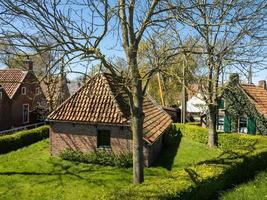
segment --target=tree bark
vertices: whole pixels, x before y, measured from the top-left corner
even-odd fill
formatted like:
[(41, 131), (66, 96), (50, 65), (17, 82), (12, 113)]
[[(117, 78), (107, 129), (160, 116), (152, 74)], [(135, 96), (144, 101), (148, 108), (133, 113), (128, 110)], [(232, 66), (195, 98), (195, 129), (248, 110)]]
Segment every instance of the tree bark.
[(133, 182), (134, 184), (138, 184), (144, 182), (144, 172), (143, 174), (144, 169), (144, 165), (143, 146), (143, 111), (142, 106), (143, 102), (143, 98), (139, 91), (141, 91), (141, 90), (137, 88), (140, 88), (140, 81), (137, 81), (137, 86), (136, 84), (133, 93), (133, 102), (134, 106), (132, 116), (132, 124), (133, 144)]
[(216, 106), (212, 105), (209, 105), (209, 112), (208, 119), (209, 121), (208, 125), (209, 123), (208, 130), (208, 146), (212, 148), (216, 146), (217, 140), (216, 122), (217, 115), (217, 111)]
[(166, 106), (165, 105), (163, 94), (162, 86), (161, 81), (160, 74), (158, 71), (157, 76), (159, 88), (159, 91), (161, 100), (162, 106)]
[(128, 55), (128, 63), (131, 69), (132, 73), (132, 98), (131, 107), (132, 123), (131, 125), (133, 137), (133, 183), (135, 184), (139, 184), (143, 182), (144, 182), (144, 165), (143, 144), (143, 123), (144, 119), (143, 112), (143, 96), (144, 96), (142, 88), (142, 82), (140, 74), (138, 68), (138, 66), (136, 58), (137, 57), (135, 53), (130, 52)]

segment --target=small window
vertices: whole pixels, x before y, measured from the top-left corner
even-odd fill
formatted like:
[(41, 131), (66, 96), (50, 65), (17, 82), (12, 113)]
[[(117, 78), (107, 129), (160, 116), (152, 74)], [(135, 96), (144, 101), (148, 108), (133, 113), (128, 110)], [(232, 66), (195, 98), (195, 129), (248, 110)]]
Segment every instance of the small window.
[(23, 104), (23, 123), (28, 123), (29, 121), (29, 104)]
[(217, 130), (219, 130), (223, 131), (224, 129), (224, 116), (223, 115), (219, 115), (218, 118)]
[(21, 93), (22, 95), (26, 95), (26, 87), (22, 87), (21, 89)]
[(108, 130), (98, 130), (97, 137), (97, 147), (110, 147), (110, 131)]
[(1, 91), (0, 93), (0, 99), (1, 101), (3, 97), (1, 96), (3, 96)]
[(219, 109), (224, 109), (225, 105), (224, 99), (220, 99), (219, 102)]
[(248, 121), (247, 117), (240, 117), (239, 120), (239, 132), (242, 133), (247, 133), (247, 121)]
[(36, 89), (36, 95), (40, 95), (40, 88), (38, 86)]

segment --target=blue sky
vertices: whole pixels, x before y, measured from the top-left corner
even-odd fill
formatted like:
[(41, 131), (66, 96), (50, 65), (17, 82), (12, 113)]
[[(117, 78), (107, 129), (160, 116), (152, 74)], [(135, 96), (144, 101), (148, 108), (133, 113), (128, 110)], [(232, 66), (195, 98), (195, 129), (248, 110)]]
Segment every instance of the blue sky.
[[(120, 41), (118, 41), (118, 37), (113, 34), (114, 35), (111, 34), (106, 37), (102, 42), (100, 48), (103, 54), (112, 59), (112, 58), (117, 57), (124, 57), (124, 52), (121, 47)], [(267, 79), (267, 69), (261, 71), (259, 71), (253, 73), (253, 81), (256, 85), (259, 80)], [(76, 64), (78, 65), (73, 65), (70, 67), (77, 71), (84, 72), (84, 67), (80, 64)], [(70, 73), (68, 76), (68, 78), (72, 80), (74, 79), (79, 75), (76, 73)], [(95, 62), (91, 64), (96, 64), (96, 62)], [(185, 31), (188, 32), (190, 31)]]

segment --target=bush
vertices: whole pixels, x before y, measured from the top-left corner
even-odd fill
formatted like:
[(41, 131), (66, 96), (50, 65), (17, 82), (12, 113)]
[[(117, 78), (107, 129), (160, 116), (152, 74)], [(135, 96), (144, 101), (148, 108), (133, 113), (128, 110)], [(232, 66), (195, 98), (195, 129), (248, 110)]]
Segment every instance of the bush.
[(197, 142), (206, 144), (208, 140), (208, 133), (207, 129), (197, 126), (193, 125), (181, 124), (177, 123), (173, 125), (177, 131), (183, 135), (181, 136), (188, 137), (193, 140)]
[(31, 144), (41, 140), (49, 137), (49, 126), (45, 125), (34, 129), (21, 131), (15, 133), (10, 135), (1, 136), (0, 139), (0, 154), (7, 153), (11, 151), (16, 150), (20, 148)]
[(88, 153), (84, 153), (80, 151), (75, 151), (71, 149), (66, 149), (59, 154), (62, 159), (76, 162), (89, 163), (94, 164), (105, 165), (121, 167), (128, 167), (132, 166), (132, 156), (130, 153), (126, 154), (118, 154), (118, 155), (110, 153), (104, 150), (100, 150), (93, 152)]
[(245, 181), (254, 176), (257, 171), (266, 169), (267, 161), (267, 150), (256, 155), (241, 157), (234, 159), (225, 158), (212, 160), (206, 163), (200, 163), (194, 166), (174, 172), (164, 178), (159, 179), (139, 185), (131, 185), (125, 188), (115, 189), (108, 193), (103, 194), (100, 198), (104, 199), (174, 199), (201, 200), (216, 199), (220, 191), (231, 188), (235, 185)]
[[(261, 140), (267, 139), (267, 138), (262, 138), (262, 136), (250, 135), (246, 134), (230, 133), (218, 133), (218, 146), (223, 149), (244, 148), (248, 148), (252, 147), (259, 142), (259, 138)], [(181, 133), (184, 137), (188, 137), (193, 140), (200, 143), (207, 144), (208, 138), (208, 129), (197, 126), (185, 124), (181, 124), (177, 123), (172, 126), (175, 126), (176, 130)]]
[[(219, 194), (219, 192), (232, 187), (253, 177), (258, 171), (266, 169), (267, 165), (267, 137), (259, 136), (236, 134), (219, 134), (219, 147), (223, 148), (223, 152), (218, 158), (209, 160), (203, 161), (185, 169), (174, 171), (164, 178), (158, 179), (139, 185), (131, 185), (124, 189), (117, 188), (108, 193), (103, 193), (100, 199), (189, 199), (202, 200), (216, 198)], [(172, 129), (172, 135), (175, 129), (179, 130), (184, 137), (189, 137), (194, 140), (199, 142), (206, 143), (208, 133), (207, 129), (190, 125), (176, 124)], [(242, 147), (242, 151), (238, 149)]]

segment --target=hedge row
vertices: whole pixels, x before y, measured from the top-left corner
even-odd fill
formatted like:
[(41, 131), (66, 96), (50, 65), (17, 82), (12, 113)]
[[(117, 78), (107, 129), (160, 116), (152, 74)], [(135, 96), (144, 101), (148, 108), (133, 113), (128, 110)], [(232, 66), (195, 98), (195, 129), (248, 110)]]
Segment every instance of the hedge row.
[(31, 144), (41, 140), (49, 137), (49, 126), (45, 125), (34, 129), (21, 131), (15, 133), (10, 135), (1, 136), (0, 139), (0, 154), (7, 153), (11, 151), (16, 150), (22, 147), (27, 146)]
[[(266, 169), (267, 165), (267, 142), (266, 138), (257, 136), (245, 136), (237, 134), (221, 134), (219, 137), (219, 145), (224, 148), (222, 153), (218, 158), (201, 162), (191, 167), (178, 171), (172, 172), (166, 177), (159, 180), (152, 181), (136, 186), (132, 185), (124, 189), (116, 188), (110, 193), (104, 193), (98, 198), (105, 199), (191, 199), (212, 199), (216, 197), (220, 191), (230, 188), (254, 176), (257, 171)], [(192, 138), (197, 141), (201, 141), (206, 144), (204, 138), (207, 137), (207, 130), (202, 128), (176, 124), (176, 127), (180, 128), (183, 136)], [(246, 145), (250, 145), (248, 148), (242, 148)], [(234, 146), (230, 150), (230, 144)], [(236, 147), (242, 147), (241, 151)], [(229, 144), (226, 145), (227, 140), (229, 140)]]
[[(250, 147), (254, 145), (264, 138), (261, 137), (263, 136), (253, 135), (244, 134), (232, 133), (218, 133), (218, 146), (223, 149), (244, 148)], [(208, 129), (197, 126), (185, 124), (181, 124), (177, 123), (173, 125), (175, 127), (173, 127), (176, 131), (181, 132), (184, 137), (188, 137), (193, 140), (200, 143), (207, 144), (208, 138)]]
[(84, 153), (79, 151), (75, 151), (70, 149), (66, 149), (60, 153), (60, 157), (63, 159), (76, 162), (88, 163), (102, 165), (106, 165), (120, 167), (131, 167), (132, 165), (132, 156), (129, 152), (129, 154), (119, 154), (121, 155), (112, 154), (104, 150), (99, 150), (94, 152), (88, 153)]

